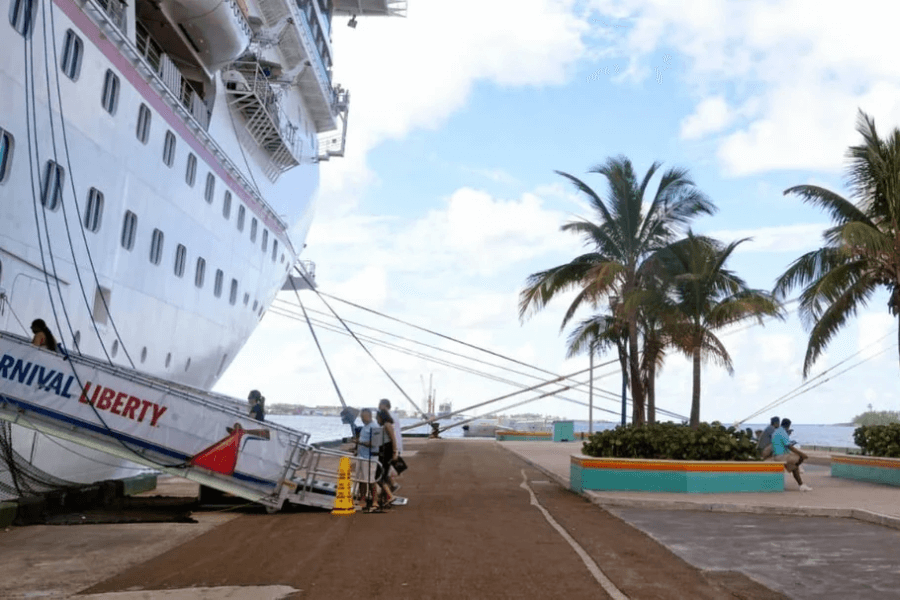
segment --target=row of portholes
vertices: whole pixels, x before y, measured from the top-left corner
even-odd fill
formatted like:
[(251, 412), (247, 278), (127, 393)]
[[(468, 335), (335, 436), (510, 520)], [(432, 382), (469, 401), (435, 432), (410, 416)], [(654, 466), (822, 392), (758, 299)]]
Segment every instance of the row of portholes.
[[(113, 359), (117, 357), (120, 345), (118, 340), (114, 340), (109, 352), (109, 356)], [(144, 346), (141, 351), (140, 360), (141, 365), (145, 363), (148, 355), (148, 350), (146, 346)], [(81, 335), (80, 331), (77, 331), (74, 336), (74, 345), (77, 350), (80, 345)], [(165, 361), (165, 367), (166, 369), (170, 368), (172, 360), (172, 353), (168, 351)], [(192, 360), (190, 357), (186, 361), (184, 369), (186, 373), (190, 368)], [(227, 354), (224, 355), (222, 360), (223, 364), (227, 358)]]

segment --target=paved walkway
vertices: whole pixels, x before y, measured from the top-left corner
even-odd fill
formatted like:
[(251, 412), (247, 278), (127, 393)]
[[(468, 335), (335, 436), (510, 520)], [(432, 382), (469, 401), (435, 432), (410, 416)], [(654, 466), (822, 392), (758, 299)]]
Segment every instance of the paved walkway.
[[(680, 509), (790, 515), (851, 517), (900, 529), (900, 488), (830, 477), (830, 468), (816, 464), (806, 464), (803, 481), (812, 487), (814, 491), (801, 493), (791, 475), (785, 473), (785, 493), (748, 493), (688, 494), (657, 492), (626, 492), (592, 491), (586, 493), (594, 502), (603, 506), (637, 507), (663, 509)], [(538, 468), (550, 474), (561, 484), (568, 487), (571, 454), (581, 453), (581, 442), (567, 443), (537, 442), (500, 442), (499, 444)]]
[[(93, 599), (151, 597), (149, 590), (184, 590), (193, 586), (217, 590), (210, 598), (223, 598), (238, 586), (284, 586), (291, 589), (289, 598), (382, 598), (390, 600), (456, 598), (546, 598), (639, 599), (756, 600), (785, 598), (739, 573), (706, 573), (696, 569), (650, 537), (572, 493), (547, 480), (546, 476), (491, 441), (464, 443), (453, 440), (433, 440), (407, 445), (418, 453), (409, 459), (401, 493), (409, 498), (409, 504), (384, 514), (331, 515), (320, 511), (243, 515), (156, 557), (82, 591)], [(142, 595), (114, 595), (126, 591), (146, 593)]]
[(737, 569), (765, 585), (798, 600), (843, 600), (847, 599), (896, 600), (900, 595), (900, 531), (849, 519), (671, 511), (611, 507), (611, 512), (664, 544), (678, 555), (699, 568), (712, 570)]

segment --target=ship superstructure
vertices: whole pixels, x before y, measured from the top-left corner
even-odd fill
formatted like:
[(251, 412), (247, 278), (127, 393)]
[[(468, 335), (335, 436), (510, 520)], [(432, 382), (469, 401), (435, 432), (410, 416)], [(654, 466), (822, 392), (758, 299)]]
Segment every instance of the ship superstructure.
[[(331, 23), (334, 16), (404, 15), (405, 1), (279, 0), (1, 0), (6, 18), (0, 25), (0, 201), (0, 329), (26, 335), (32, 319), (43, 318), (67, 350), (199, 389), (210, 389), (234, 359), (297, 264), (313, 279), (313, 264), (298, 260), (312, 219), (320, 162), (344, 154), (350, 93), (332, 81)], [(69, 481), (89, 481), (110, 476), (122, 463), (85, 460), (86, 451), (61, 456), (62, 443), (12, 428), (21, 455)]]

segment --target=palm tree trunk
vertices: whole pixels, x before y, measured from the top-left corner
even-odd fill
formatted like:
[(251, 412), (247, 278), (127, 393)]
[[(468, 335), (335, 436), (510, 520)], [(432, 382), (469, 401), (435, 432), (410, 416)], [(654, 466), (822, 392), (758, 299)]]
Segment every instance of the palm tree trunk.
[(633, 414), (633, 424), (640, 426), (644, 424), (644, 400), (643, 387), (641, 382), (638, 345), (638, 338), (636, 318), (631, 318), (628, 323), (629, 343), (629, 365), (632, 394)]
[(652, 361), (648, 366), (647, 389), (646, 387), (647, 401), (647, 422), (651, 424), (656, 423), (655, 408), (655, 361)]
[(622, 426), (626, 425), (626, 400), (628, 380), (627, 348), (624, 341), (617, 343), (617, 346), (622, 376), (622, 390), (621, 401), (622, 405), (621, 420)]
[(693, 350), (693, 379), (692, 400), (690, 422), (691, 428), (698, 428), (700, 420), (700, 398), (701, 364), (701, 349), (698, 343)]

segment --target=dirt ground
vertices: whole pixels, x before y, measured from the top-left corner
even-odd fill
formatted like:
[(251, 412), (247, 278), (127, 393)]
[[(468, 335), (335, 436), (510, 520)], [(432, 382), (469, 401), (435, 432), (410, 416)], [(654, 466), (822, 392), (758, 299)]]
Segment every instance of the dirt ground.
[(648, 536), (573, 493), (563, 489), (495, 443), (430, 440), (405, 444), (417, 453), (409, 459), (400, 494), (409, 498), (409, 504), (382, 514), (335, 516), (317, 511), (244, 515), (81, 592), (86, 593), (247, 585), (287, 585), (299, 590), (291, 598), (348, 598), (357, 597), (403, 599), (436, 598), (610, 598), (570, 545), (548, 522), (521, 486), (523, 470), (540, 503), (588, 554), (614, 585), (630, 599), (785, 599), (738, 573), (700, 572)]

